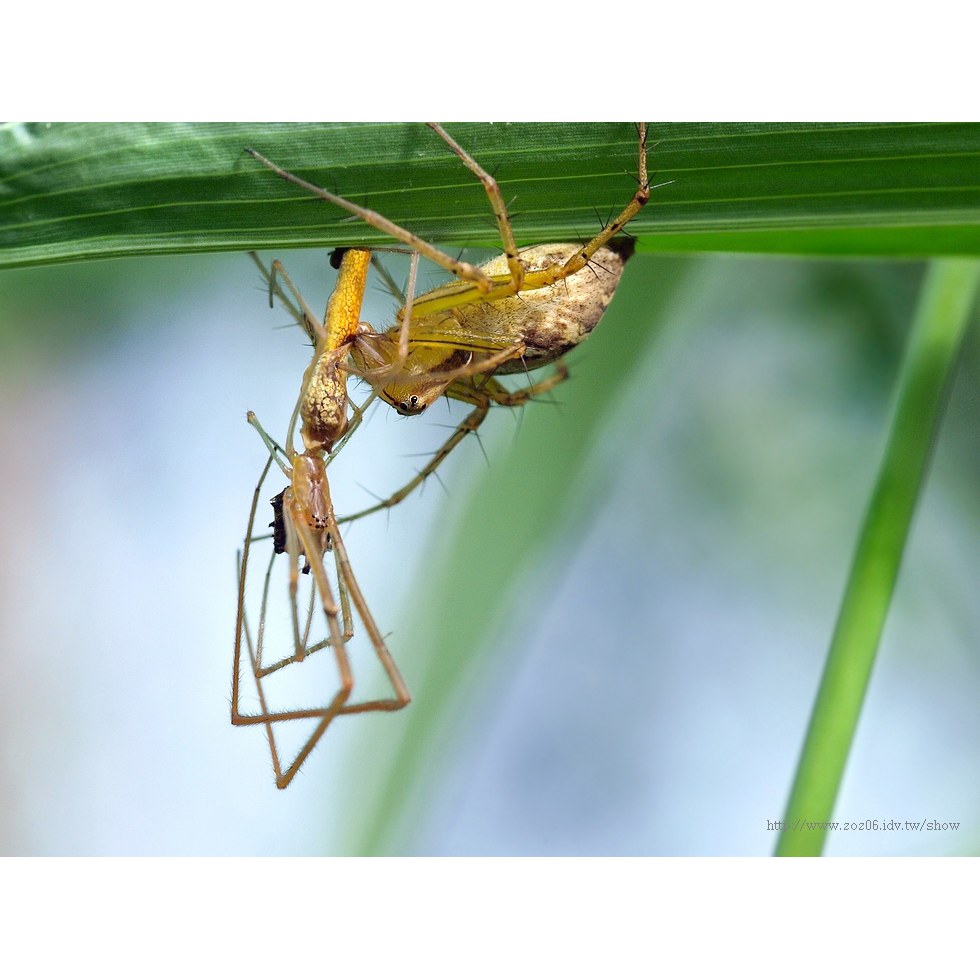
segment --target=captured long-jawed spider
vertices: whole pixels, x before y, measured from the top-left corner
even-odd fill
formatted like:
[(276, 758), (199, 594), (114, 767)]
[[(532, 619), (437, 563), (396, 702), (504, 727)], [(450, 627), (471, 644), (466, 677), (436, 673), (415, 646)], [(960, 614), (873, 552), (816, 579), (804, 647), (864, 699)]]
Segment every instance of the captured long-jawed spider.
[[(265, 725), (278, 788), (286, 788), (334, 718), (344, 714), (397, 710), (409, 703), (410, 696), (358, 586), (337, 524), (326, 475), (326, 457), (348, 429), (347, 366), (359, 316), (370, 252), (354, 249), (345, 252), (323, 324), (306, 310), (306, 322), (316, 342), (313, 358), (306, 372), (283, 448), (265, 432), (252, 412), (247, 413), (270, 453), (254, 493), (239, 568), (239, 585), (232, 690), (231, 720), (234, 725)], [(340, 681), (331, 700), (325, 706), (287, 710), (272, 710), (265, 689), (265, 679), (327, 647), (333, 652)], [(254, 531), (257, 508), (265, 480), (274, 462), (288, 479), (288, 486), (273, 499), (272, 549), (262, 582), (260, 612), (254, 635), (245, 612), (246, 583), (256, 537)], [(354, 680), (346, 645), (353, 633), (352, 603), (390, 683), (394, 697), (350, 703)], [(271, 659), (266, 652), (272, 570), (278, 553), (287, 555), (292, 642), (285, 654)], [(290, 763), (283, 767), (276, 735), (278, 724), (310, 718), (317, 723)], [(258, 712), (248, 713), (241, 709), (242, 649), (246, 649), (259, 704)], [(338, 607), (324, 563), (324, 556), (332, 550), (340, 599)], [(299, 603), (299, 582), (305, 571), (309, 576), (308, 601)], [(299, 418), (304, 451), (294, 449), (294, 432)], [(322, 610), (326, 632), (321, 640), (313, 626)]]
[[(246, 151), (280, 177), (345, 210), (441, 266), (457, 279), (413, 299), (410, 312), (402, 307), (390, 329), (378, 332), (362, 324), (350, 346), (352, 371), (370, 382), (375, 392), (402, 415), (419, 415), (442, 395), (474, 405), (472, 411), (414, 479), (379, 503), (340, 520), (347, 521), (396, 505), (426, 480), (466, 435), (477, 430), (493, 404), (515, 407), (553, 388), (569, 376), (560, 358), (590, 334), (609, 304), (634, 245), (632, 238), (615, 238), (650, 199), (645, 123), (638, 126), (638, 188), (620, 214), (586, 244), (557, 243), (518, 249), (506, 206), (497, 183), (439, 124), (428, 124), (483, 185), (492, 207), (503, 246), (503, 254), (480, 267), (458, 260), (379, 214), (310, 183), (278, 166), (253, 148)], [(554, 374), (520, 389), (512, 391), (491, 377), (495, 374), (523, 373), (555, 362)]]

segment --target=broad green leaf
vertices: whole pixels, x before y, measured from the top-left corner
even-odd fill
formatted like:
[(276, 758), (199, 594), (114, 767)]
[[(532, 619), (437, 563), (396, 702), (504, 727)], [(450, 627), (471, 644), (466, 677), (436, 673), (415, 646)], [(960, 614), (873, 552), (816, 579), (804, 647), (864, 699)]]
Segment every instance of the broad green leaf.
[[(125, 124), (9, 124), (0, 128), (0, 267), (133, 255), (386, 243), (384, 237), (333, 207), (280, 180), (242, 151), (247, 144), (308, 180), (372, 208), (426, 238), (457, 245), (496, 244), (499, 240), (482, 186), (434, 134), (419, 124)], [(657, 185), (651, 204), (630, 226), (644, 250), (666, 252), (721, 250), (821, 254), (925, 256), (980, 253), (980, 124), (723, 124), (651, 124), (651, 163)], [(628, 123), (593, 124), (454, 124), (446, 127), (496, 177), (511, 208), (520, 244), (587, 237), (631, 198), (636, 167), (636, 134)]]

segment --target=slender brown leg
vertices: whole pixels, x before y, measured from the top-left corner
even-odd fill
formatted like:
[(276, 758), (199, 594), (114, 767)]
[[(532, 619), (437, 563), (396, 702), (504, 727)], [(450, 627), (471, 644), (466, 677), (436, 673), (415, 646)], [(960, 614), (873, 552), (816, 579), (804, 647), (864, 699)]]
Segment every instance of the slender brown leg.
[(513, 407), (523, 405), (535, 397), (551, 390), (568, 378), (568, 371), (563, 362), (556, 362), (554, 374), (524, 388), (512, 391), (490, 378), (454, 382), (447, 392), (448, 397), (475, 405), (474, 409), (460, 424), (445, 443), (433, 455), (424, 468), (417, 473), (415, 477), (388, 497), (369, 507), (339, 519), (339, 523), (349, 523), (375, 513), (395, 506), (405, 499), (431, 476), (465, 437), (478, 429), (486, 417), (492, 403)]

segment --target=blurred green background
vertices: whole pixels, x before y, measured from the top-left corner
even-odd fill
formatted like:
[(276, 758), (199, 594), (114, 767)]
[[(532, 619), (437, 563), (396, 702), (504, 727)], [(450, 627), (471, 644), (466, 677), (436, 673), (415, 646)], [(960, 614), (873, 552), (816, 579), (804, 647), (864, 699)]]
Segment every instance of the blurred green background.
[[(481, 432), (485, 455), (468, 439), (421, 496), (351, 528), (345, 539), (362, 586), (416, 699), (399, 715), (345, 719), (330, 732), (288, 792), (275, 791), (261, 733), (228, 724), (235, 593), (234, 560), (264, 452), (243, 417), (250, 408), (277, 433), (286, 423), (309, 352), (282, 310), (270, 311), (250, 260), (235, 254), (119, 260), (0, 272), (0, 442), (4, 461), (0, 577), (0, 695), (2, 707), (0, 850), (8, 854), (769, 854), (774, 843), (860, 524), (884, 443), (894, 387), (925, 267), (916, 261), (636, 255), (600, 328), (569, 360), (573, 379), (523, 412), (495, 411)], [(835, 833), (829, 854), (971, 853), (977, 849), (980, 663), (977, 380), (980, 346), (970, 331), (906, 557), (835, 819), (958, 821), (959, 831)], [(414, 421), (379, 409), (330, 470), (338, 510), (353, 510), (400, 483), (464, 412), (442, 405)], [(278, 253), (316, 309), (333, 281), (323, 252)], [(387, 323), (392, 301), (374, 292), (364, 318)]]

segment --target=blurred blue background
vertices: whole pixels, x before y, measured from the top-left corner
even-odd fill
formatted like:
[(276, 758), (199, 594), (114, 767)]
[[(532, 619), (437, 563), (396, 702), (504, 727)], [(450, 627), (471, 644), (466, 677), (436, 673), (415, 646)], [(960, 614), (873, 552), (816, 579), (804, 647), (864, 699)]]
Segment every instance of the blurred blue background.
[[(767, 822), (780, 819), (887, 426), (893, 387), (923, 268), (910, 264), (712, 257), (684, 261), (636, 256), (602, 325), (570, 360), (573, 380), (523, 413), (495, 411), (477, 441), (468, 439), (423, 494), (349, 530), (345, 538), (362, 587), (417, 700), (400, 715), (341, 719), (286, 792), (275, 790), (263, 734), (228, 723), (236, 587), (234, 565), (264, 453), (244, 418), (247, 408), (281, 436), (310, 351), (282, 309), (270, 311), (253, 265), (244, 255), (118, 261), (0, 273), (0, 700), (0, 852), (10, 855), (273, 854), (767, 854), (775, 842)], [(835, 818), (959, 821), (959, 831), (832, 833), (830, 854), (970, 854), (979, 848), (980, 666), (977, 336), (972, 330), (921, 503)], [(454, 526), (470, 495), (491, 486), (538, 413), (560, 426), (564, 405), (601, 397), (609, 407), (569, 522), (530, 571), (504, 577), (467, 552), (467, 529)], [(477, 587), (506, 610), (415, 754), (410, 712), (426, 718), (429, 631), (424, 616), (446, 552), (466, 555)], [(337, 510), (350, 512), (400, 484), (466, 411), (441, 405), (417, 420), (376, 410), (330, 471)], [(315, 308), (322, 308), (333, 279), (323, 252), (280, 255)], [(602, 344), (623, 364), (616, 391), (590, 389), (589, 366)], [(486, 521), (521, 522), (521, 497), (508, 496), (487, 512)], [(363, 316), (388, 323), (391, 298), (373, 291)], [(521, 462), (522, 494), (535, 494), (535, 460)]]

